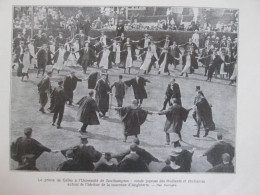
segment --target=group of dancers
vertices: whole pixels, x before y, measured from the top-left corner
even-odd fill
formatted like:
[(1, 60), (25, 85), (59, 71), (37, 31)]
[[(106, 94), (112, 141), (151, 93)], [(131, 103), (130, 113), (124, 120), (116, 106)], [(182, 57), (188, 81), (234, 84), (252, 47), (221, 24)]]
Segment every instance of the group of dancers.
[[(88, 67), (96, 66), (106, 72), (114, 66), (124, 69), (124, 73), (130, 74), (135, 60), (141, 61), (140, 70), (145, 74), (150, 73), (151, 69), (155, 68), (158, 74), (165, 73), (170, 75), (169, 65), (174, 65), (174, 70), (182, 62), (182, 69), (180, 75), (188, 77), (188, 74), (192, 74), (197, 67), (200, 62), (205, 68), (205, 75), (207, 75), (207, 81), (211, 81), (213, 74), (217, 75), (226, 71), (229, 78), (236, 77), (237, 72), (236, 61), (236, 51), (230, 52), (225, 44), (215, 45), (217, 44), (206, 44), (205, 48), (199, 48), (198, 43), (192, 38), (185, 44), (179, 45), (167, 34), (164, 40), (155, 41), (153, 37), (146, 33), (143, 38), (139, 40), (132, 40), (123, 34), (112, 39), (108, 38), (102, 30), (101, 35), (94, 38), (84, 34), (82, 29), (81, 31), (72, 38), (64, 38), (62, 31), (56, 38), (43, 36), (41, 30), (28, 43), (22, 38), (20, 32), (14, 42), (14, 64), (18, 65), (17, 75), (22, 77), (26, 76), (29, 77), (28, 72), (29, 68), (33, 66), (38, 68), (37, 77), (42, 69), (44, 74), (47, 65), (53, 65), (51, 70), (57, 70), (58, 74), (65, 66), (81, 66), (85, 75)], [(237, 79), (233, 78), (231, 81)]]

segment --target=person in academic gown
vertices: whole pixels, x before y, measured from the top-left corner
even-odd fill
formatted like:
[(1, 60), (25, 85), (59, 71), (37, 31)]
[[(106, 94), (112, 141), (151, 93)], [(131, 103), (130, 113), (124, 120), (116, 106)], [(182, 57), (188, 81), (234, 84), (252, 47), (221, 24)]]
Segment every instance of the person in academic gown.
[(101, 79), (98, 80), (95, 89), (96, 90), (95, 99), (99, 110), (105, 117), (106, 112), (108, 112), (109, 106), (109, 95), (111, 90), (109, 84), (107, 80), (107, 74), (102, 74), (102, 75)]
[(223, 140), (223, 135), (220, 133), (217, 134), (217, 139), (216, 143), (215, 143), (205, 152), (204, 152), (203, 156), (206, 156), (208, 161), (213, 167), (217, 165), (222, 163), (222, 155), (225, 153), (229, 154), (230, 157), (228, 162), (231, 164), (235, 154), (235, 148), (229, 143)]
[(230, 155), (228, 153), (224, 153), (223, 155), (222, 153), (222, 161), (223, 161), (222, 163), (215, 166), (207, 171), (208, 172), (214, 172), (229, 173), (234, 173), (234, 167), (232, 163), (230, 163)]
[(149, 170), (144, 160), (136, 153), (137, 147), (137, 146), (134, 142), (130, 147), (130, 154), (126, 155), (122, 161), (120, 162), (119, 163), (117, 167), (118, 168), (118, 172), (149, 172)]
[(94, 72), (90, 73), (90, 74), (87, 79), (88, 81), (88, 89), (95, 89), (96, 84), (100, 77), (100, 73), (98, 72)]
[(52, 90), (50, 79), (51, 75), (52, 77), (52, 72), (48, 72), (46, 76), (39, 82), (37, 86), (38, 86), (39, 100), (39, 104), (40, 102), (41, 107), (39, 111), (42, 111), (40, 112), (45, 113), (44, 108), (48, 101), (48, 97), (47, 93), (51, 93), (52, 91)]
[(26, 154), (28, 155), (23, 155), (22, 158), (22, 164), (18, 164), (20, 165), (14, 170), (21, 170), (38, 171), (40, 170), (36, 167), (34, 157), (36, 156), (32, 154)]
[(19, 163), (19, 165), (23, 165), (24, 163), (23, 161), (24, 155), (29, 155), (27, 154), (35, 155), (30, 159), (32, 165), (35, 166), (37, 158), (44, 152), (51, 152), (52, 150), (43, 145), (39, 142), (36, 140), (32, 138), (32, 128), (25, 128), (24, 131), (24, 137), (19, 137), (16, 141), (11, 144), (11, 158)]
[(69, 105), (72, 105), (73, 99), (73, 92), (76, 88), (77, 86), (77, 82), (81, 82), (83, 80), (81, 79), (80, 79), (75, 76), (75, 72), (73, 71), (69, 74), (71, 75), (66, 76), (64, 82), (64, 90), (66, 97), (66, 101), (69, 101)]
[[(134, 138), (133, 140), (133, 144), (134, 143), (137, 145), (136, 152), (145, 162), (148, 166), (151, 162), (160, 162), (160, 160), (159, 160), (150, 153), (144, 149), (139, 146), (140, 142), (138, 138)], [(127, 150), (121, 153), (113, 155), (113, 157), (117, 159), (118, 162), (122, 161), (122, 160), (126, 155), (130, 154), (130, 149)]]
[(73, 151), (71, 150), (67, 150), (65, 156), (66, 157), (66, 161), (62, 162), (64, 163), (59, 164), (59, 165), (56, 170), (57, 171), (77, 171), (78, 169), (76, 162), (73, 159)]
[(42, 76), (43, 75), (44, 75), (46, 67), (46, 66), (48, 62), (49, 61), (47, 44), (43, 44), (42, 48), (38, 51), (36, 55), (37, 55), (37, 63), (38, 67), (37, 76), (37, 78), (40, 73), (41, 69), (43, 70)]
[(176, 165), (176, 162), (172, 160), (171, 156), (170, 155), (165, 161), (166, 166), (162, 168), (161, 172), (183, 172), (183, 171), (181, 167), (182, 166)]
[(190, 151), (186, 150), (187, 149), (183, 149), (180, 147), (176, 147), (172, 152), (170, 155), (172, 161), (175, 161), (175, 164), (180, 166), (180, 171), (183, 172), (190, 172), (192, 160), (192, 157), (195, 149), (194, 148)]
[(133, 136), (137, 137), (140, 133), (140, 127), (145, 121), (147, 117), (147, 114), (152, 114), (152, 112), (147, 111), (138, 106), (137, 100), (133, 100), (132, 105), (130, 106), (118, 108), (114, 108), (119, 111), (118, 112), (121, 117), (121, 119), (124, 124), (124, 138), (126, 138), (122, 141), (126, 142), (128, 136)]
[(197, 93), (196, 100), (196, 105), (195, 103), (197, 110), (197, 130), (197, 134), (193, 136), (195, 137), (199, 137), (200, 133), (200, 128), (202, 123), (205, 129), (205, 133), (204, 137), (206, 137), (208, 134), (210, 130), (215, 130), (215, 124), (213, 121), (212, 116), (212, 112), (211, 107), (208, 102), (204, 96), (202, 91), (199, 90)]
[(81, 144), (64, 150), (61, 150), (61, 152), (65, 157), (68, 150), (72, 150), (73, 155), (73, 159), (75, 162), (77, 169), (77, 171), (93, 171), (94, 169), (95, 168), (93, 163), (99, 161), (102, 155), (102, 153), (96, 150), (93, 146), (89, 145), (88, 146), (88, 141), (87, 136), (83, 135), (81, 137)]
[(132, 86), (133, 88), (134, 95), (136, 100), (137, 100), (138, 104), (141, 105), (143, 101), (143, 99), (146, 99), (147, 98), (147, 94), (145, 88), (147, 82), (151, 83), (150, 82), (150, 81), (142, 77), (138, 74), (136, 77), (129, 80), (125, 81), (125, 83), (128, 87)]
[(179, 135), (180, 140), (182, 140), (181, 131), (183, 123), (184, 122), (186, 121), (189, 113), (189, 110), (187, 110), (178, 104), (178, 100), (176, 99), (171, 100), (173, 101), (172, 105), (167, 109), (169, 110), (159, 112), (158, 114), (161, 115), (166, 115), (166, 120), (164, 130), (166, 134), (166, 144), (169, 145), (170, 143), (170, 133), (175, 133)]
[(100, 123), (98, 118), (96, 112), (99, 112), (99, 109), (94, 99), (93, 100), (94, 92), (92, 91), (90, 91), (88, 96), (83, 97), (77, 104), (79, 105), (79, 109), (77, 113), (77, 120), (82, 123), (83, 123), (81, 128), (80, 131), (80, 132), (85, 133), (88, 125), (99, 125)]

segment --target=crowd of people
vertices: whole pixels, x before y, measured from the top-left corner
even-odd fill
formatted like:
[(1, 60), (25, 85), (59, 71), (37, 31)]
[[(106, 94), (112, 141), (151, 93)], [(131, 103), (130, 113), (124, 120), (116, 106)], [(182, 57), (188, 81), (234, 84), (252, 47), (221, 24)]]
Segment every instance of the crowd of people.
[[(24, 132), (25, 136), (17, 139), (11, 146), (11, 158), (19, 163), (18, 170), (37, 170), (36, 163), (37, 158), (44, 152), (60, 152), (68, 159), (58, 167), (57, 171), (108, 171), (131, 172), (149, 172), (149, 162), (163, 162), (139, 146), (138, 136), (141, 132), (141, 127), (150, 113), (166, 118), (164, 129), (166, 137), (166, 145), (171, 145), (170, 134), (172, 134), (173, 151), (165, 161), (165, 166), (161, 172), (190, 172), (194, 150), (190, 151), (183, 149), (181, 145), (182, 137), (181, 132), (183, 124), (187, 119), (189, 112), (193, 109), (193, 117), (197, 127), (197, 133), (190, 137), (200, 137), (200, 131), (203, 125), (205, 132), (203, 137), (207, 137), (209, 133), (215, 129), (211, 107), (200, 87), (196, 86), (194, 105), (190, 108), (184, 108), (181, 99), (181, 89), (173, 77), (165, 90), (165, 100), (162, 104), (162, 109), (156, 112), (142, 109), (143, 99), (147, 99), (146, 84), (154, 85), (143, 75), (150, 74), (153, 68), (158, 74), (170, 75), (169, 66), (173, 66), (176, 74), (178, 66), (182, 66), (179, 76), (187, 77), (198, 69), (200, 65), (204, 67), (208, 82), (214, 77), (229, 78), (232, 85), (236, 80), (237, 74), (237, 41), (225, 36), (219, 37), (206, 31), (200, 35), (197, 29), (186, 44), (178, 44), (169, 34), (162, 40), (158, 40), (146, 33), (141, 40), (132, 40), (125, 34), (123, 22), (119, 22), (116, 28), (116, 37), (108, 37), (104, 31), (97, 37), (90, 37), (88, 33), (91, 27), (90, 23), (86, 23), (82, 26), (70, 26), (71, 36), (65, 37), (61, 31), (58, 37), (48, 36), (41, 30), (29, 40), (24, 37), (21, 31), (13, 42), (13, 69), (17, 68), (17, 74), (23, 82), (25, 76), (29, 79), (29, 69), (37, 69), (37, 77), (42, 73), (42, 78), (38, 85), (40, 112), (45, 113), (45, 107), (48, 102), (48, 95), (50, 99), (48, 111), (53, 114), (52, 125), (62, 129), (62, 121), (66, 103), (74, 106), (73, 97), (74, 91), (77, 87), (77, 83), (87, 79), (89, 94), (75, 104), (78, 105), (77, 120), (83, 124), (79, 131), (82, 135), (80, 144), (70, 148), (58, 151), (53, 151), (32, 138), (32, 128), (26, 128)], [(110, 110), (116, 110), (122, 120), (124, 136), (123, 141), (126, 142), (129, 136), (136, 136), (128, 151), (121, 154), (110, 152), (103, 153), (98, 151), (92, 146), (88, 144), (87, 126), (100, 124), (99, 118), (107, 118), (106, 113)], [(208, 170), (214, 172), (234, 172), (232, 161), (234, 157), (234, 146), (222, 140), (222, 134), (217, 135), (218, 142), (202, 155), (207, 156), (207, 160), (212, 164), (212, 169)], [(86, 78), (81, 79), (76, 76), (76, 72), (72, 71), (65, 78), (58, 81), (58, 86), (53, 89), (51, 79), (56, 70), (58, 75), (66, 66), (71, 67), (77, 66), (82, 68), (83, 73), (87, 74)], [(116, 67), (122, 68), (122, 73), (118, 76), (118, 81), (110, 85), (109, 78), (109, 71)], [(135, 98), (131, 105), (125, 106), (124, 101), (126, 87), (132, 87)], [(130, 79), (124, 81), (123, 74), (130, 74), (134, 61), (139, 62), (139, 72)], [(110, 103), (110, 97), (114, 87), (117, 106), (113, 108)], [(95, 67), (100, 69), (87, 75), (89, 67)], [(47, 64), (53, 68), (45, 74)], [(99, 18), (94, 25), (102, 25)], [(80, 13), (77, 21), (86, 21), (80, 19)]]

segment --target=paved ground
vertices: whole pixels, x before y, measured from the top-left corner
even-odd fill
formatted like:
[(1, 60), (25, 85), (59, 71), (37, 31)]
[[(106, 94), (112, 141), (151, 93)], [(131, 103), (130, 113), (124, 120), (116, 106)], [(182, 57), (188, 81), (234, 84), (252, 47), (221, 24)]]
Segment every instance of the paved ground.
[[(187, 108), (192, 107), (195, 94), (195, 86), (200, 85), (204, 93), (210, 104), (212, 104), (213, 118), (216, 125), (216, 130), (210, 133), (207, 138), (195, 138), (192, 136), (196, 131), (195, 123), (190, 113), (186, 123), (183, 126), (182, 133), (184, 142), (181, 143), (183, 147), (189, 149), (196, 148), (193, 158), (192, 167), (192, 171), (197, 172), (202, 172), (207, 170), (210, 166), (205, 157), (199, 157), (203, 152), (213, 144), (216, 139), (217, 132), (223, 132), (226, 141), (227, 140), (235, 145), (236, 105), (236, 86), (229, 86), (227, 80), (213, 79), (212, 82), (206, 82), (205, 78), (202, 74), (205, 69), (201, 68), (196, 72), (201, 73), (191, 75), (187, 78), (178, 76), (180, 72), (179, 70), (171, 70), (172, 75), (156, 75), (157, 71), (152, 70), (151, 75), (144, 76), (151, 81), (146, 87), (148, 95), (148, 99), (144, 100), (143, 108), (152, 111), (158, 111), (162, 108), (162, 104), (166, 87), (172, 76), (176, 76), (176, 81), (180, 86), (183, 106)], [(13, 141), (18, 137), (23, 135), (23, 128), (28, 127), (33, 127), (33, 137), (49, 148), (54, 149), (63, 149), (77, 144), (80, 142), (78, 130), (82, 124), (74, 119), (78, 108), (74, 106), (66, 106), (61, 130), (51, 126), (52, 118), (52, 113), (40, 114), (39, 109), (37, 85), (41, 78), (36, 78), (35, 72), (30, 74), (30, 81), (21, 82), (13, 71), (12, 76), (11, 122), (10, 136), (10, 140)], [(128, 148), (133, 138), (131, 136), (126, 144), (122, 142), (123, 136), (123, 127), (119, 117), (115, 111), (111, 111), (108, 119), (100, 120), (101, 124), (98, 126), (89, 126), (88, 129), (90, 138), (88, 142), (98, 150), (104, 152), (108, 151), (115, 153), (122, 151)], [(172, 150), (172, 146), (165, 146), (165, 135), (163, 131), (165, 120), (165, 116), (149, 115), (147, 120), (141, 127), (141, 133), (139, 137), (141, 141), (141, 146), (150, 152), (156, 157), (160, 159), (165, 160)], [(43, 153), (37, 161), (37, 167), (42, 171), (54, 171), (59, 164), (66, 159), (59, 153), (55, 154), (47, 153)], [(81, 97), (88, 94), (87, 82), (81, 82), (78, 86), (74, 93), (74, 102), (78, 101)], [(109, 71), (109, 76), (110, 84), (119, 79), (117, 74), (122, 74), (123, 70), (116, 67)], [(53, 86), (57, 86), (57, 79), (62, 78), (70, 72), (71, 68), (67, 68), (58, 75), (55, 73), (52, 79)], [(132, 88), (128, 88), (123, 105), (129, 105), (134, 98)], [(151, 163), (150, 168), (153, 171), (160, 171), (165, 163)], [(136, 74), (141, 63), (135, 61), (135, 68), (131, 73)], [(80, 68), (77, 68), (77, 76), (83, 78), (86, 76), (81, 73)], [(11, 169), (13, 169), (18, 165), (10, 159)], [(123, 75), (125, 81), (135, 75)], [(87, 74), (98, 69), (95, 68), (89, 68)], [(116, 101), (113, 97), (112, 105), (116, 106)]]

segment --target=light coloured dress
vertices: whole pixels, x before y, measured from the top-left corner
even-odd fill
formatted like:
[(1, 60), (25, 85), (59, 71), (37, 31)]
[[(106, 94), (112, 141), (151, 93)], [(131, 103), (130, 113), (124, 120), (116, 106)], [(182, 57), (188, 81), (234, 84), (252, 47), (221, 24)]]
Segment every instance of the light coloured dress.
[(104, 50), (102, 56), (99, 66), (101, 69), (103, 67), (106, 71), (108, 69), (109, 59), (110, 50), (108, 49), (106, 50)]
[(64, 55), (66, 51), (65, 49), (59, 49), (59, 53), (57, 61), (53, 66), (53, 69), (60, 70), (62, 70), (64, 67)]
[(31, 64), (30, 59), (30, 53), (29, 52), (27, 53), (22, 54), (24, 55), (22, 61), (23, 66), (22, 71), (22, 73), (28, 73), (29, 68)]
[(151, 61), (151, 60), (153, 56), (153, 55), (152, 51), (147, 51), (145, 59), (143, 63), (140, 68), (141, 70), (148, 71)]
[(125, 68), (131, 68), (133, 64), (132, 56), (131, 47), (128, 47), (127, 52), (127, 56), (126, 61)]
[(116, 58), (115, 63), (118, 64), (120, 63), (120, 45), (117, 45), (116, 48)]
[(186, 57), (186, 63), (183, 70), (181, 71), (184, 73), (188, 73), (190, 69), (191, 65), (191, 57), (192, 56), (188, 55)]

